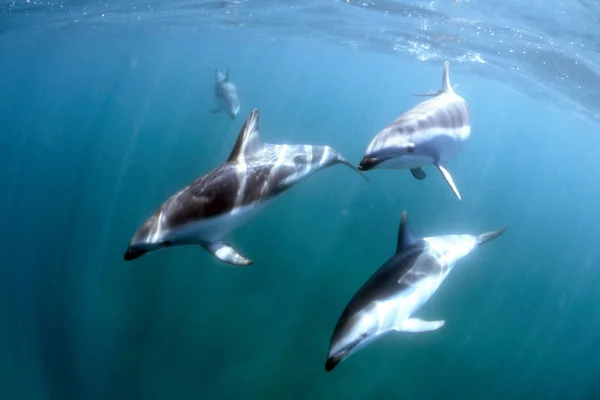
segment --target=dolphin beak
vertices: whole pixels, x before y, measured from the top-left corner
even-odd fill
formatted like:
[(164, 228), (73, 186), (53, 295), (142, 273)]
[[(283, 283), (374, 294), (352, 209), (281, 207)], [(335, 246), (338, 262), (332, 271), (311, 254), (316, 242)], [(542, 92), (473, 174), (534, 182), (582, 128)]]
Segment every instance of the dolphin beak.
[(351, 349), (345, 349), (334, 354), (330, 354), (326, 360), (325, 369), (328, 372), (332, 371), (348, 354), (350, 350)]
[(367, 157), (365, 156), (360, 162), (358, 169), (361, 171), (367, 171), (373, 169), (380, 162), (377, 158), (371, 157)]
[(325, 367), (326, 372), (330, 372), (331, 371), (340, 363), (343, 358), (343, 357), (334, 356), (329, 358), (328, 358), (326, 362)]
[(133, 248), (130, 246), (127, 250), (124, 256), (124, 260), (126, 261), (130, 261), (138, 258), (148, 252), (148, 250), (144, 250)]

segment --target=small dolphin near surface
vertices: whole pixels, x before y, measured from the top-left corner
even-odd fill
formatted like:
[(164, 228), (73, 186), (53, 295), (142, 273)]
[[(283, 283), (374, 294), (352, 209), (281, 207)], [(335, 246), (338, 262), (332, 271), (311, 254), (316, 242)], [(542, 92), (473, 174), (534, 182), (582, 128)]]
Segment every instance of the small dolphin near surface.
[(338, 321), (332, 336), (325, 368), (329, 371), (333, 370), (341, 361), (373, 341), (392, 331), (405, 332), (425, 332), (435, 330), (443, 326), (445, 321), (425, 321), (413, 316), (437, 290), (457, 262), (483, 244), (501, 235), (506, 229), (485, 233), (477, 236), (465, 235), (449, 235), (420, 238), (413, 235), (410, 230), (406, 212), (403, 212), (399, 229), (396, 253), (368, 279), (347, 305)]
[(124, 256), (124, 260), (133, 260), (148, 252), (169, 246), (184, 245), (200, 245), (220, 260), (233, 265), (244, 266), (251, 264), (251, 260), (242, 256), (230, 245), (222, 241), (223, 237), (241, 226), (254, 216), (270, 200), (316, 172), (337, 164), (346, 164), (367, 180), (365, 176), (330, 146), (271, 144), (263, 142), (259, 135), (259, 111), (255, 108), (246, 120), (228, 160), (224, 164), (202, 176), (169, 198), (135, 233)]
[(418, 94), (418, 96), (435, 96), (423, 102), (403, 114), (382, 130), (373, 138), (359, 166), (360, 170), (365, 171), (377, 168), (384, 169), (409, 169), (414, 177), (419, 180), (426, 179), (426, 174), (421, 167), (434, 164), (439, 170), (459, 201), (461, 197), (450, 173), (443, 164), (454, 158), (470, 135), (470, 128), (469, 111), (466, 101), (454, 92), (449, 79), (449, 62), (445, 61), (444, 66), (441, 90), (432, 93)]
[(216, 68), (206, 67), (209, 69), (214, 70), (215, 74), (214, 85), (214, 94), (218, 104), (210, 113), (218, 113), (222, 111), (226, 112), (234, 121), (240, 109), (240, 102), (237, 87), (230, 79), (229, 74), (229, 67), (227, 67), (225, 74)]

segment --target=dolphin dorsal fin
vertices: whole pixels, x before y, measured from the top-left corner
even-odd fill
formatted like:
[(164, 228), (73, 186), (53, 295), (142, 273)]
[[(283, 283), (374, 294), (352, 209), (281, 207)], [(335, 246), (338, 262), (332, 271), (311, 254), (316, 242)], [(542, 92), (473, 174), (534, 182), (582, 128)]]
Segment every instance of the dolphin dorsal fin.
[(240, 157), (246, 155), (246, 156), (256, 152), (261, 148), (263, 144), (259, 135), (259, 109), (254, 109), (247, 118), (240, 132), (234, 147), (227, 161), (235, 161)]
[(441, 92), (444, 93), (449, 92), (453, 92), (453, 89), (450, 83), (449, 74), (449, 62), (447, 59), (444, 63), (443, 69), (442, 86)]
[(407, 248), (412, 245), (420, 239), (414, 236), (411, 232), (406, 211), (403, 211), (399, 228), (397, 250), (396, 248), (396, 253), (399, 253), (403, 251)]
[(411, 93), (415, 96), (419, 96), (434, 97), (448, 92), (453, 93), (454, 91), (450, 83), (449, 76), (449, 61), (445, 60), (443, 68), (442, 84), (442, 88), (436, 91), (432, 91), (424, 93)]
[(227, 64), (226, 69), (225, 76), (225, 80), (228, 81), (230, 80), (229, 75), (230, 77), (229, 72), (229, 67)]

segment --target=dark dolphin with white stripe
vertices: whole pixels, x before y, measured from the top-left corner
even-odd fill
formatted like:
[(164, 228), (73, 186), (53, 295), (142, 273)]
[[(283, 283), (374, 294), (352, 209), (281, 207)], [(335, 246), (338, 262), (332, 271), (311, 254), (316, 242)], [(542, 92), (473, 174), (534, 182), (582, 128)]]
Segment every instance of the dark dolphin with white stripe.
[(466, 101), (454, 92), (449, 79), (449, 62), (445, 61), (443, 70), (442, 89), (434, 93), (427, 93), (422, 95), (434, 97), (419, 104), (399, 117), (377, 134), (370, 143), (366, 152), (359, 165), (359, 169), (365, 171), (377, 168), (386, 169), (409, 169), (414, 177), (419, 180), (426, 179), (426, 174), (421, 167), (429, 165), (435, 165), (460, 201), (461, 197), (451, 175), (443, 165), (456, 156), (470, 135), (470, 128), (469, 111)]
[(436, 330), (444, 325), (445, 320), (425, 321), (414, 317), (414, 313), (418, 311), (438, 289), (457, 261), (461, 259), (483, 244), (501, 235), (507, 229), (482, 234), (477, 236), (465, 235), (449, 235), (420, 238), (413, 235), (410, 230), (406, 212), (403, 212), (399, 229), (396, 252), (388, 261), (375, 272), (353, 297), (345, 308), (338, 321), (332, 336), (325, 368), (330, 371), (338, 365), (341, 361), (373, 341), (392, 331), (417, 333)]
[(225, 74), (216, 68), (206, 67), (215, 71), (214, 88), (214, 94), (218, 104), (210, 113), (218, 113), (222, 111), (226, 112), (234, 121), (240, 109), (240, 101), (236, 85), (230, 80), (229, 71), (229, 67), (227, 67)]
[(365, 176), (330, 146), (271, 144), (263, 142), (259, 135), (259, 111), (255, 108), (246, 120), (228, 160), (222, 165), (204, 175), (169, 198), (135, 233), (125, 254), (125, 260), (133, 260), (148, 252), (169, 246), (184, 245), (200, 245), (224, 262), (235, 265), (244, 266), (251, 264), (251, 260), (242, 256), (229, 244), (222, 241), (223, 237), (243, 225), (260, 211), (267, 202), (316, 172), (337, 164), (346, 164), (367, 180)]

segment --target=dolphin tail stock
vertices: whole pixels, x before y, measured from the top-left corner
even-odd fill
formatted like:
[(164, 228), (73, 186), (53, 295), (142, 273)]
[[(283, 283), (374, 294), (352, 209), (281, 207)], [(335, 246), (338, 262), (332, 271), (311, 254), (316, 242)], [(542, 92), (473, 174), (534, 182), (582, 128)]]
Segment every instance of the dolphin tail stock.
[(225, 263), (237, 266), (247, 266), (253, 264), (253, 261), (240, 255), (232, 246), (223, 242), (220, 241), (216, 242), (202, 242), (200, 245), (214, 256)]
[(483, 244), (495, 239), (501, 235), (506, 231), (508, 227), (506, 225), (505, 227), (499, 230), (484, 233), (477, 236), (477, 245), (480, 246)]

